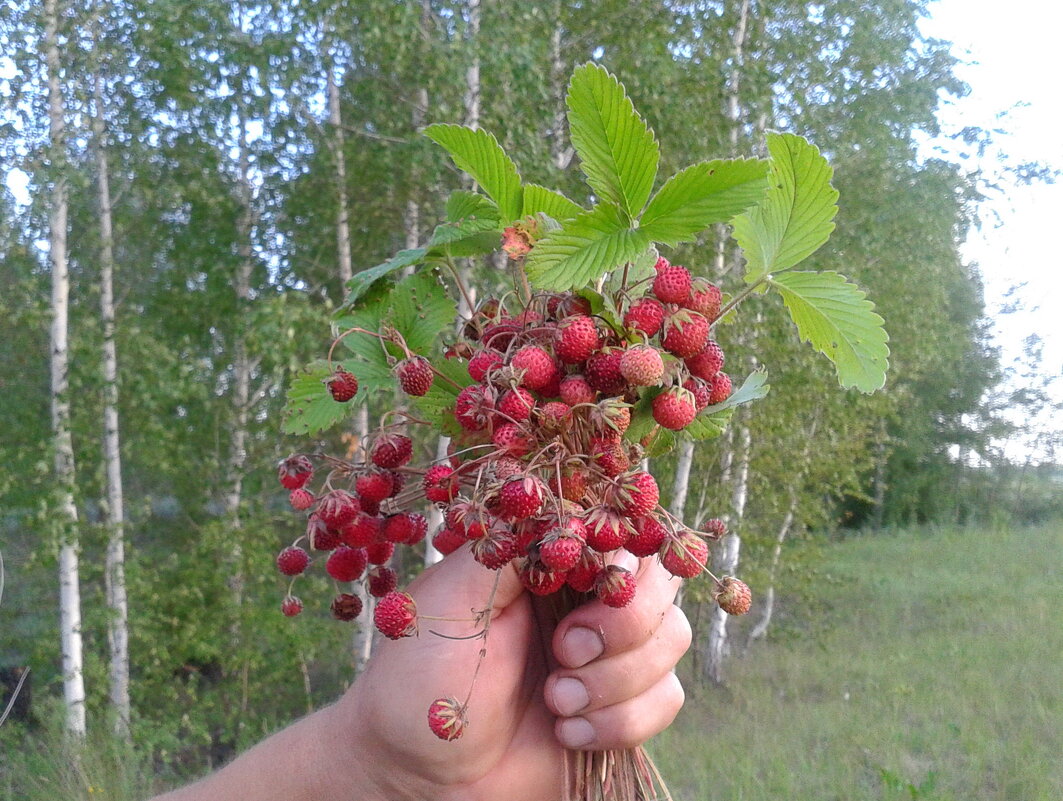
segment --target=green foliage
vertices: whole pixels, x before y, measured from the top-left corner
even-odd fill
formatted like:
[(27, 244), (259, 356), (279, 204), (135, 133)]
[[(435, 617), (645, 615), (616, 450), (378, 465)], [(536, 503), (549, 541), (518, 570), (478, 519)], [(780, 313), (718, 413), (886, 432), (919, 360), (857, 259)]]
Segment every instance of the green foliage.
[(691, 424), (681, 432), (696, 441), (711, 439), (722, 434), (738, 406), (742, 405), (767, 396), (770, 386), (767, 382), (767, 372), (761, 369), (750, 374), (739, 388), (733, 392), (729, 398), (721, 403), (703, 409)]
[(344, 308), (353, 306), (372, 285), (378, 280), (388, 276), (398, 270), (418, 265), (424, 260), (428, 251), (427, 248), (412, 248), (398, 251), (394, 256), (382, 263), (356, 273), (347, 284), (347, 294), (344, 304)]
[(521, 179), (516, 166), (503, 150), (494, 136), (483, 130), (448, 124), (436, 124), (425, 129), (425, 135), (446, 149), (458, 167), (472, 177), (497, 206), (499, 216), (505, 221), (515, 220), (521, 215), (522, 209)]
[(522, 216), (529, 216), (541, 213), (559, 222), (565, 221), (575, 217), (584, 211), (582, 207), (560, 193), (534, 184), (526, 184), (524, 187)]
[[(285, 433), (297, 435), (314, 435), (332, 426), (347, 416), (352, 404), (336, 402), (327, 389), (326, 381), (333, 371), (325, 361), (314, 361), (292, 379), (287, 394), (287, 402), (282, 428)], [(334, 368), (344, 367), (342, 363), (335, 363)]]

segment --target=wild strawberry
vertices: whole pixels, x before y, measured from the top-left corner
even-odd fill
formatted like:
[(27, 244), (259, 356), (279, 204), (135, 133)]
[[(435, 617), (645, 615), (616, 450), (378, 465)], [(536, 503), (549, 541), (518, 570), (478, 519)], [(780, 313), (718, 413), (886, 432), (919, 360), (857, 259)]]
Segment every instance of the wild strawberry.
[(414, 599), (407, 593), (393, 591), (388, 593), (378, 601), (374, 613), (374, 622), (378, 630), (388, 638), (395, 640), (415, 634), (417, 630), (417, 611)]
[(431, 731), (442, 740), (452, 741), (461, 737), (467, 722), (466, 708), (455, 699), (451, 697), (437, 698), (429, 707), (428, 716), (428, 724)]
[(350, 621), (355, 619), (361, 613), (363, 606), (361, 599), (357, 596), (349, 593), (341, 593), (335, 597), (331, 604), (330, 610), (333, 617), (342, 621)]
[(522, 422), (529, 419), (535, 407), (535, 398), (525, 388), (517, 387), (502, 394), (497, 405), (498, 411), (512, 422)]
[(711, 405), (722, 403), (730, 397), (732, 390), (732, 383), (730, 377), (726, 373), (722, 372), (717, 373), (713, 380), (709, 401)]
[(523, 474), (525, 469), (525, 465), (517, 459), (506, 455), (502, 455), (492, 460), (489, 467), (491, 475), (496, 482), (503, 482), (514, 475)]
[(659, 491), (658, 486), (653, 476), (646, 472), (636, 471), (618, 477), (614, 486), (610, 488), (609, 497), (611, 504), (623, 515), (629, 518), (636, 518), (647, 514), (657, 507), (659, 499)]
[(447, 502), (451, 500), (457, 495), (458, 485), (454, 470), (447, 465), (433, 465), (426, 471), (423, 481), (423, 487), (426, 498), (434, 502)]
[(584, 374), (589, 385), (594, 389), (605, 395), (615, 396), (623, 393), (627, 387), (627, 383), (620, 369), (620, 361), (623, 355), (623, 350), (619, 348), (608, 347), (593, 354), (587, 359), (584, 369)]
[(618, 398), (603, 398), (592, 408), (588, 410), (588, 420), (594, 429), (602, 435), (617, 438), (623, 435), (630, 425), (631, 415), (631, 405)]
[(693, 420), (697, 413), (695, 398), (692, 392), (686, 389), (673, 387), (656, 396), (652, 402), (652, 415), (655, 421), (664, 428), (671, 430), (680, 430), (686, 427)]
[(585, 517), (586, 533), (586, 543), (590, 548), (603, 553), (607, 553), (624, 546), (634, 531), (628, 518), (614, 509), (604, 506), (598, 506), (591, 509)]
[(627, 569), (614, 565), (609, 565), (599, 572), (594, 585), (595, 594), (605, 605), (615, 608), (621, 608), (628, 605), (633, 599), (636, 591), (636, 580), (634, 575)]
[(523, 586), (535, 595), (549, 595), (560, 589), (566, 583), (566, 574), (562, 572), (551, 571), (538, 560), (525, 559), (518, 569), (518, 575)]
[(445, 556), (455, 551), (463, 544), (467, 541), (463, 534), (449, 527), (442, 527), (432, 536), (432, 544), (439, 553)]
[(578, 502), (582, 501), (586, 494), (588, 483), (588, 474), (583, 468), (566, 468), (562, 470), (559, 483), (556, 473), (551, 474), (548, 485), (553, 493), (569, 501)]
[(692, 283), (691, 274), (686, 268), (678, 265), (668, 265), (657, 271), (653, 284), (653, 293), (661, 302), (681, 304), (685, 302), (690, 295)]
[(702, 351), (706, 346), (709, 335), (709, 324), (705, 317), (695, 312), (682, 309), (666, 317), (662, 333), (661, 343), (665, 350), (680, 358), (684, 359), (694, 356)]
[(412, 513), (400, 513), (388, 516), (385, 520), (382, 529), (382, 535), (386, 541), (397, 544), (414, 544), (422, 539), (427, 529), (427, 523), (423, 515)]
[(659, 273), (663, 269), (670, 266), (670, 263), (668, 259), (662, 256), (659, 256), (656, 261), (654, 267), (655, 272)]
[(484, 536), (473, 541), (471, 548), (474, 559), (489, 570), (498, 570), (520, 555), (516, 537), (511, 527), (500, 521), (496, 521)]
[(557, 327), (557, 340), (553, 349), (558, 359), (565, 364), (576, 364), (584, 361), (600, 347), (600, 339), (593, 318), (585, 315), (576, 315), (563, 320)]
[(289, 595), (283, 599), (281, 606), (282, 614), (288, 617), (293, 617), (299, 615), (303, 609), (303, 602), (297, 597)]
[(660, 330), (665, 314), (664, 308), (660, 301), (650, 297), (644, 297), (632, 303), (624, 317), (624, 327), (643, 332), (648, 339), (655, 336)]
[(677, 535), (670, 535), (662, 547), (659, 557), (662, 564), (669, 572), (678, 577), (685, 578), (692, 578), (698, 575), (705, 567), (708, 556), (708, 544), (689, 529), (685, 529)]
[(316, 513), (329, 527), (339, 529), (353, 520), (360, 510), (358, 498), (343, 490), (332, 490), (323, 496), (317, 508)]
[(547, 569), (555, 571), (568, 571), (578, 563), (584, 546), (584, 541), (562, 529), (555, 529), (545, 538), (540, 546), (539, 553), (540, 560)]
[(312, 506), (315, 501), (315, 497), (313, 493), (303, 488), (292, 489), (289, 495), (289, 503), (293, 510), (298, 511), (304, 511)]
[(535, 440), (517, 424), (511, 423), (503, 423), (496, 428), (492, 437), (492, 443), (503, 453), (511, 457), (518, 458), (528, 454), (535, 445)]
[(455, 416), (462, 428), (470, 432), (480, 431), (486, 428), (489, 417), (493, 412), (494, 405), (491, 394), (479, 385), (471, 385), (464, 388), (459, 392), (455, 401)]
[(588, 441), (588, 454), (606, 476), (614, 477), (622, 473), (630, 467), (630, 460), (625, 452), (619, 437), (607, 435), (593, 436)]
[(578, 592), (589, 592), (593, 589), (595, 581), (604, 564), (601, 554), (589, 547), (583, 547), (579, 561), (566, 573), (566, 583), (574, 590)]
[(283, 574), (289, 576), (293, 576), (298, 575), (304, 572), (310, 561), (309, 554), (301, 548), (294, 546), (290, 546), (282, 550), (278, 555), (276, 559), (276, 564), (279, 571)]
[(376, 438), (372, 448), (370, 458), (374, 465), (383, 468), (393, 469), (403, 466), (409, 462), (412, 457), (412, 440), (407, 436), (395, 433), (385, 433)]
[(423, 356), (415, 355), (400, 362), (395, 366), (395, 371), (402, 389), (406, 394), (417, 397), (425, 396), (432, 386), (434, 379), (434, 373), (430, 362)]
[(380, 469), (370, 469), (357, 477), (355, 481), (355, 489), (363, 502), (362, 506), (365, 506), (364, 501), (379, 502), (391, 496), (394, 486), (393, 479), (388, 471)]
[(507, 349), (514, 338), (522, 330), (519, 325), (507, 319), (502, 319), (485, 327), (480, 339), (484, 345), (497, 350), (503, 351)]
[(375, 566), (369, 570), (367, 577), (367, 587), (369, 592), (373, 597), (380, 598), (384, 597), (397, 588), (397, 574), (394, 569), (384, 566)]
[(333, 578), (341, 582), (355, 581), (361, 577), (367, 565), (367, 555), (364, 549), (357, 549), (342, 545), (331, 553), (326, 563), (326, 572)]
[(278, 480), (285, 489), (294, 490), (301, 488), (312, 478), (314, 470), (311, 460), (306, 455), (293, 455), (281, 461), (278, 466)]
[(348, 546), (354, 548), (364, 548), (378, 540), (381, 533), (383, 521), (380, 517), (363, 512), (357, 515), (355, 519), (342, 528), (340, 532), (343, 542)]
[(306, 534), (311, 546), (315, 550), (330, 551), (341, 545), (342, 537), (338, 531), (328, 526), (317, 514), (313, 513), (308, 518)]
[(524, 371), (520, 382), (521, 386), (534, 390), (540, 390), (551, 382), (557, 372), (557, 367), (553, 359), (543, 348), (533, 345), (527, 345), (518, 350), (511, 359), (510, 363), (513, 368)]
[(751, 593), (749, 587), (743, 582), (733, 577), (723, 577), (713, 590), (713, 598), (726, 613), (733, 615), (742, 615), (749, 611), (751, 604)]
[(367, 563), (377, 565), (385, 565), (391, 558), (394, 553), (395, 547), (394, 543), (386, 541), (377, 541), (366, 546)]
[(358, 388), (358, 382), (356, 377), (351, 373), (341, 367), (336, 369), (330, 377), (325, 382), (328, 389), (334, 400), (338, 402), (349, 402), (355, 395)]
[(591, 303), (584, 297), (570, 293), (565, 293), (557, 297), (557, 303), (548, 303), (548, 313), (558, 320), (577, 315), (590, 315), (592, 311)]
[(727, 527), (725, 522), (719, 518), (713, 518), (704, 522), (702, 526), (702, 530), (705, 534), (707, 538), (713, 541), (717, 541), (727, 534)]
[(506, 481), (500, 493), (500, 510), (501, 516), (511, 520), (518, 520), (526, 518), (538, 513), (542, 506), (544, 498), (544, 489), (541, 481), (534, 476), (512, 477)]
[(717, 342), (713, 340), (709, 340), (701, 352), (685, 360), (685, 364), (691, 375), (706, 381), (711, 381), (724, 364), (725, 358), (724, 352)]
[(710, 384), (698, 378), (688, 378), (683, 383), (683, 388), (693, 394), (695, 411), (699, 412), (703, 409), (708, 406), (711, 394), (711, 389)]
[(626, 542), (624, 546), (629, 552), (638, 557), (648, 557), (658, 552), (668, 535), (668, 531), (654, 515), (646, 515), (633, 521), (634, 534)]
[(549, 401), (538, 410), (537, 421), (542, 429), (551, 433), (557, 433), (565, 428), (571, 415), (572, 410), (570, 406), (560, 401)]
[(619, 363), (621, 373), (626, 381), (633, 386), (651, 386), (659, 383), (664, 371), (664, 364), (659, 351), (651, 345), (634, 345), (624, 351)]
[(492, 349), (486, 348), (479, 351), (469, 360), (468, 367), (468, 371), (473, 380), (481, 383), (485, 381), (489, 371), (496, 369), (504, 364), (504, 359), (501, 353)]
[(562, 379), (559, 386), (559, 396), (564, 403), (571, 407), (584, 403), (593, 403), (597, 394), (583, 375), (573, 374)]
[(700, 277), (693, 280), (690, 295), (683, 304), (684, 307), (704, 315), (710, 322), (715, 320), (721, 309), (722, 295), (719, 287)]

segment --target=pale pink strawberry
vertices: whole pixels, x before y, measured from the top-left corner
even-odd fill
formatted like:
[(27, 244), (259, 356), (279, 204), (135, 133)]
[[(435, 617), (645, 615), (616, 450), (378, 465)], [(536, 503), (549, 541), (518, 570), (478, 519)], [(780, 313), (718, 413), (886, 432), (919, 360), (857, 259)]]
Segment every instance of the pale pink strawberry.
[(627, 383), (633, 386), (651, 386), (659, 383), (664, 371), (664, 364), (659, 351), (654, 346), (642, 344), (630, 347), (624, 351), (619, 363), (620, 371)]
[(720, 579), (713, 592), (713, 598), (726, 613), (733, 615), (742, 615), (749, 611), (751, 604), (751, 595), (750, 588), (743, 582), (733, 577), (726, 576)]
[(537, 421), (540, 427), (547, 432), (556, 433), (566, 428), (572, 411), (571, 407), (560, 401), (551, 401), (546, 403), (538, 410)]
[(585, 403), (593, 403), (597, 396), (596, 391), (592, 388), (583, 375), (579, 374), (572, 374), (561, 380), (559, 387), (559, 395), (562, 401), (570, 407)]
[(512, 423), (503, 423), (496, 428), (492, 436), (492, 442), (499, 451), (511, 457), (517, 458), (527, 455), (535, 445), (535, 439), (523, 429), (520, 425)]
[(316, 499), (313, 493), (304, 488), (292, 489), (289, 495), (289, 503), (293, 510), (298, 511), (304, 511), (310, 508), (314, 503)]
[(700, 277), (693, 280), (689, 297), (683, 303), (684, 307), (704, 315), (710, 322), (715, 320), (721, 309), (722, 295), (719, 287)]

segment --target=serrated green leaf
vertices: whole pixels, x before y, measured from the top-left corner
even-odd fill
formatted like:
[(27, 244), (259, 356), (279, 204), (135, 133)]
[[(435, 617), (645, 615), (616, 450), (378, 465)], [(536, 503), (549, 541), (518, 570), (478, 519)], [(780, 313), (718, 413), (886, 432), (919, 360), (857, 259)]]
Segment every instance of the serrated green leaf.
[(425, 259), (426, 250), (422, 248), (401, 250), (390, 259), (380, 264), (357, 273), (347, 282), (348, 293), (342, 308), (348, 308), (354, 305), (369, 288), (377, 281), (398, 270), (419, 264)]
[(767, 180), (768, 162), (754, 159), (733, 159), (699, 163), (687, 168), (670, 178), (655, 195), (641, 216), (640, 226), (653, 240), (674, 246), (682, 242), (693, 241), (698, 234), (713, 224), (726, 222), (753, 206), (763, 198), (768, 188)]
[(563, 290), (587, 286), (618, 265), (636, 259), (650, 244), (648, 237), (639, 230), (628, 227), (624, 214), (615, 204), (605, 202), (565, 223), (562, 228), (543, 237), (532, 250), (526, 265), (526, 271), (532, 284), (538, 288), (548, 290)]
[(500, 219), (506, 224), (521, 216), (522, 202), (522, 191), (520, 177), (516, 166), (502, 148), (493, 134), (483, 130), (450, 124), (435, 124), (425, 128), (425, 135), (447, 150), (456, 165), (474, 179), (488, 196), (494, 200), (498, 207)]
[(501, 230), (497, 208), (493, 202), (478, 194), (458, 190), (452, 194), (447, 205), (447, 221), (437, 226), (429, 243), (427, 254), (431, 258), (458, 257), (493, 250), (498, 246)]
[(770, 283), (781, 295), (801, 338), (830, 359), (835, 365), (840, 384), (844, 387), (854, 387), (865, 393), (873, 392), (884, 385), (889, 356), (888, 337), (882, 317), (874, 312), (874, 304), (866, 298), (866, 293), (837, 272), (789, 272), (773, 276)]
[(652, 415), (652, 400), (663, 391), (663, 387), (649, 387), (643, 391), (639, 399), (633, 406), (631, 410), (631, 420), (628, 428), (624, 435), (625, 439), (634, 442), (639, 442), (651, 432), (657, 425)]
[(771, 157), (768, 194), (761, 203), (733, 220), (735, 239), (743, 249), (746, 262), (746, 282), (753, 283), (769, 273), (791, 268), (803, 260), (826, 242), (834, 228), (833, 220), (837, 212), (838, 192), (829, 184), (834, 171), (816, 148), (801, 137), (790, 134), (768, 134), (768, 146)]
[(570, 82), (566, 99), (571, 140), (589, 184), (599, 197), (615, 203), (633, 217), (642, 209), (649, 197), (656, 176), (659, 159), (659, 147), (652, 131), (636, 111), (622, 84), (604, 68), (591, 62), (576, 68)]
[(498, 249), (501, 242), (500, 231), (492, 230), (472, 234), (446, 244), (434, 246), (428, 249), (426, 260), (435, 261), (444, 260), (448, 258), (464, 258), (492, 252)]
[(696, 416), (693, 422), (683, 429), (682, 433), (697, 441), (702, 441), (719, 436), (730, 421), (735, 409), (740, 405), (765, 397), (770, 389), (765, 370), (759, 369), (750, 374), (739, 388), (733, 392), (724, 402), (707, 407)]
[(542, 213), (559, 222), (573, 218), (584, 211), (582, 207), (559, 192), (534, 184), (524, 184), (522, 217), (530, 216)]
[(646, 458), (657, 458), (666, 455), (673, 450), (678, 441), (675, 433), (667, 429), (659, 428), (645, 447), (644, 454)]
[[(353, 406), (351, 402), (341, 403), (333, 399), (324, 382), (331, 372), (326, 362), (318, 361), (307, 366), (303, 372), (292, 377), (287, 391), (282, 430), (285, 433), (303, 436), (314, 435), (332, 426), (347, 416)], [(335, 367), (344, 366), (350, 369), (350, 365), (335, 363)], [(360, 385), (359, 394), (363, 391)]]
[(439, 351), (440, 333), (451, 330), (456, 316), (456, 304), (449, 296), (433, 271), (425, 271), (408, 277), (396, 285), (391, 295), (390, 313), (386, 321), (402, 335), (411, 351), (423, 355), (428, 355)]
[(734, 411), (733, 406), (714, 412), (707, 412), (703, 410), (687, 427), (682, 430), (682, 434), (696, 441), (703, 441), (715, 438), (721, 435), (729, 423)]
[[(630, 263), (626, 276), (626, 286), (632, 286), (655, 274), (655, 266), (659, 257), (657, 249), (651, 245)], [(612, 273), (605, 286), (606, 293), (614, 294), (619, 291), (625, 279), (623, 271), (617, 270)], [(620, 324), (620, 316), (614, 306), (614, 322)]]

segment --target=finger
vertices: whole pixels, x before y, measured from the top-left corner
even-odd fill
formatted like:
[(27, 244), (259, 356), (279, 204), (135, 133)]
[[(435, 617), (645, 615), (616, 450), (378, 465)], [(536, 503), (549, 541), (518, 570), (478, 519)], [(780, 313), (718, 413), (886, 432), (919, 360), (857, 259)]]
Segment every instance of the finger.
[[(510, 564), (497, 571), (488, 569), (476, 562), (469, 547), (462, 546), (439, 562), (426, 569), (411, 584), (408, 590), (417, 602), (419, 614), (472, 621), (475, 613), (485, 609), (497, 580), (492, 609), (495, 617), (522, 595), (523, 589), (514, 567)], [(447, 635), (461, 636), (459, 632), (448, 628)]]
[(667, 611), (672, 606), (681, 581), (670, 574), (654, 559), (639, 560), (624, 551), (614, 562), (633, 571), (636, 577), (636, 591), (633, 601), (621, 609), (611, 608), (596, 600), (583, 604), (564, 618), (555, 630), (552, 648), (557, 659), (563, 667), (578, 668), (599, 657), (606, 657), (629, 650), (647, 642), (661, 624)]
[(632, 748), (645, 742), (669, 726), (682, 706), (686, 696), (676, 675), (669, 672), (649, 689), (636, 697), (577, 717), (559, 718), (555, 724), (555, 735), (564, 747), (591, 750), (622, 749)]
[(555, 671), (548, 679), (544, 689), (544, 697), (550, 710), (560, 716), (583, 715), (636, 697), (647, 691), (674, 668), (691, 643), (691, 629), (685, 614), (677, 606), (670, 606), (663, 622), (651, 639), (641, 647), (622, 652), (612, 657), (597, 659), (578, 669), (563, 669)]

